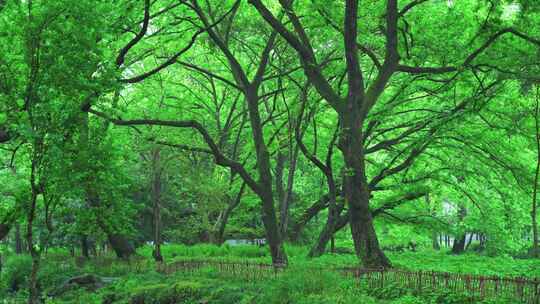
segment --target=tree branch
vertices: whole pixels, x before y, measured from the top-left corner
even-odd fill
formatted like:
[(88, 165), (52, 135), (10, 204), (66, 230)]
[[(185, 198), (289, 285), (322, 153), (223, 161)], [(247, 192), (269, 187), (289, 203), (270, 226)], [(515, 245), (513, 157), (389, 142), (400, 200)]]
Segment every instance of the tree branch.
[(134, 46), (143, 38), (147, 31), (149, 23), (150, 17), (150, 0), (144, 0), (144, 17), (142, 26), (140, 30), (133, 39), (130, 40), (120, 51), (116, 59), (116, 65), (119, 67), (125, 62), (125, 57), (131, 48)]
[(103, 113), (89, 108), (88, 112), (107, 120), (116, 125), (123, 126), (146, 125), (154, 125), (181, 128), (191, 128), (196, 130), (201, 135), (208, 146), (215, 159), (216, 164), (226, 167), (239, 174), (246, 183), (254, 192), (258, 194), (262, 193), (262, 190), (257, 182), (252, 178), (244, 167), (239, 163), (226, 157), (219, 149), (213, 139), (203, 125), (196, 121), (192, 120), (179, 121), (159, 120), (146, 119), (128, 120), (114, 119)]

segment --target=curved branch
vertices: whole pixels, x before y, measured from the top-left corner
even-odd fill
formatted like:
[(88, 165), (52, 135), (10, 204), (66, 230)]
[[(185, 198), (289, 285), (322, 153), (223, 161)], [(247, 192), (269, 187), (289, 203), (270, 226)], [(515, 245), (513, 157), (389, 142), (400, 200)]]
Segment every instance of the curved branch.
[[(513, 28), (507, 28), (499, 31), (494, 34), (485, 42), (480, 47), (470, 54), (469, 54), (461, 65), (461, 67), (467, 67), (482, 53), (490, 46), (500, 37), (505, 34), (509, 33), (538, 46), (540, 46), (540, 40), (526, 35)], [(458, 71), (460, 68), (456, 66), (432, 67), (416, 67), (403, 65), (399, 65), (397, 70), (401, 72), (405, 72), (413, 74), (440, 74)]]
[(123, 126), (146, 125), (154, 125), (181, 128), (191, 128), (196, 130), (201, 135), (208, 146), (215, 159), (216, 164), (226, 167), (239, 174), (249, 187), (257, 194), (261, 194), (262, 190), (260, 186), (249, 174), (243, 165), (225, 156), (220, 150), (217, 145), (204, 126), (198, 122), (193, 120), (178, 121), (143, 119), (128, 120), (114, 119), (103, 113), (89, 108), (88, 112), (107, 120), (116, 125)]
[(149, 23), (150, 17), (150, 0), (144, 0), (144, 17), (142, 26), (140, 30), (133, 39), (130, 40), (120, 51), (116, 59), (116, 65), (119, 67), (125, 62), (125, 57), (131, 48), (134, 46), (143, 38), (147, 31)]

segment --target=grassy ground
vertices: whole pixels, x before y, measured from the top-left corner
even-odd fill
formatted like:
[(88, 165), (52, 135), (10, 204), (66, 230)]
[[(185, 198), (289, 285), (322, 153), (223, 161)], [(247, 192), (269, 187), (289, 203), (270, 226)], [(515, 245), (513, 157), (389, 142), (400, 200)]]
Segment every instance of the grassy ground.
[[(111, 264), (103, 262), (111, 259), (98, 259), (79, 266), (64, 250), (50, 251), (44, 260), (40, 275), (40, 284), (44, 294), (50, 293), (68, 278), (85, 273), (93, 273), (103, 277), (115, 278), (113, 282), (95, 292), (77, 289), (68, 292), (59, 297), (45, 299), (47, 303), (109, 303), (139, 304), (206, 303), (226, 304), (269, 303), (281, 304), (298, 303), (340, 303), (344, 304), (363, 303), (393, 303), (397, 304), (418, 303), (465, 303), (471, 299), (464, 295), (459, 295), (436, 291), (419, 294), (391, 285), (384, 288), (361, 289), (356, 286), (354, 281), (347, 279), (332, 271), (321, 272), (316, 275), (308, 271), (310, 267), (319, 266), (330, 267), (356, 265), (357, 261), (354, 255), (326, 255), (320, 258), (309, 260), (305, 258), (307, 249), (303, 247), (289, 246), (288, 251), (291, 266), (284, 274), (276, 278), (269, 278), (254, 282), (229, 277), (225, 278), (210, 269), (196, 274), (175, 274), (166, 276), (153, 270), (151, 258), (151, 248), (146, 247), (140, 248), (138, 252), (148, 266), (137, 273), (125, 263), (115, 262)], [(396, 267), (414, 270), (427, 270), (488, 275), (540, 277), (540, 262), (536, 260), (515, 260), (510, 257), (489, 257), (471, 254), (453, 256), (443, 252), (422, 251), (418, 252), (388, 253)], [(167, 262), (182, 259), (207, 259), (262, 262), (270, 262), (266, 249), (254, 246), (220, 247), (209, 245), (186, 246), (180, 245), (169, 245), (163, 247), (163, 253)], [(0, 303), (24, 303), (26, 278), (30, 268), (29, 256), (8, 256), (0, 277)], [(487, 301), (484, 303), (515, 303), (515, 301), (499, 299), (496, 301)], [(10, 290), (15, 281), (20, 289), (15, 293)]]
[[(460, 255), (453, 255), (444, 250), (439, 251), (425, 250), (417, 252), (406, 251), (397, 253), (386, 252), (395, 267), (410, 270), (423, 270), (480, 275), (490, 275), (520, 277), (540, 277), (540, 261), (531, 259), (515, 259), (509, 256), (490, 257), (473, 253), (468, 253)], [(255, 246), (218, 247), (213, 245), (198, 245), (194, 246), (176, 245), (169, 245), (162, 248), (166, 260), (193, 258), (220, 259), (235, 261), (244, 261), (248, 259), (253, 261), (271, 263), (267, 249)], [(346, 267), (358, 265), (358, 260), (354, 254), (327, 254), (315, 259), (306, 259), (308, 248), (296, 246), (288, 246), (286, 250), (291, 264), (302, 265)], [(151, 259), (151, 247), (143, 247), (137, 253)]]

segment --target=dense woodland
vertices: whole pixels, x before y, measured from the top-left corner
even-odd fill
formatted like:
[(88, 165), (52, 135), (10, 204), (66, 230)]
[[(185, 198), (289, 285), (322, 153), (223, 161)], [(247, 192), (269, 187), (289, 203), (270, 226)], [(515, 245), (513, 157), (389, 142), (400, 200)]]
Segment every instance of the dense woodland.
[[(46, 294), (48, 286), (43, 273), (54, 272), (53, 260), (96, 261), (113, 255), (119, 263), (142, 259), (153, 264), (164, 264), (192, 249), (206, 257), (205, 250), (254, 251), (277, 268), (307, 263), (368, 268), (397, 268), (433, 267), (456, 259), (483, 274), (475, 260), (503, 259), (507, 264), (493, 274), (540, 276), (537, 196), (540, 171), (540, 1), (532, 0), (247, 0), (77, 0), (0, 0), (0, 262), (0, 296), (17, 303), (92, 303), (90, 298), (57, 302)], [(517, 273), (504, 271), (519, 260), (530, 266)], [(351, 302), (331, 300), (319, 303), (371, 303), (355, 297)], [(292, 298), (282, 302), (276, 294), (275, 303), (302, 303)], [(10, 278), (10, 273), (25, 273), (21, 279)], [(426, 270), (451, 270), (439, 267)]]

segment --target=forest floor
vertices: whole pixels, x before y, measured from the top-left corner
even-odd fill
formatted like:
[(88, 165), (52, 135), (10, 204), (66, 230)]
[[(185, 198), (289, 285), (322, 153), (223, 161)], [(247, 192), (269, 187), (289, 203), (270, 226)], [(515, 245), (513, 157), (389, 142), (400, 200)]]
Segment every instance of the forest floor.
[[(332, 269), (339, 267), (349, 267), (358, 263), (353, 254), (327, 254), (319, 258), (306, 259), (307, 247), (289, 246), (287, 250), (290, 258), (290, 268), (277, 276), (247, 280), (241, 277), (224, 276), (211, 269), (203, 269), (197, 272), (178, 272), (167, 275), (156, 271), (152, 260), (150, 247), (143, 247), (138, 250), (139, 258), (134, 262), (128, 263), (116, 261), (112, 256), (103, 256), (84, 262), (79, 258), (71, 258), (66, 250), (51, 250), (44, 256), (39, 279), (46, 303), (78, 303), (99, 304), (128, 303), (133, 304), (214, 303), (218, 304), (267, 303), (283, 304), (288, 303), (341, 303), (345, 304), (360, 303), (519, 303), (517, 299), (488, 299), (482, 302), (466, 293), (455, 293), (448, 290), (425, 290), (421, 292), (394, 285), (362, 287)], [(540, 260), (514, 259), (508, 256), (490, 257), (472, 253), (456, 256), (443, 251), (426, 250), (417, 252), (388, 252), (395, 267), (410, 271), (433, 271), (488, 276), (540, 278)], [(194, 246), (176, 245), (165, 245), (163, 251), (166, 262), (198, 260), (237, 263), (269, 263), (270, 259), (265, 248), (254, 246), (230, 246), (198, 245)], [(8, 255), (5, 259), (0, 282), (0, 299), (4, 298), (4, 303), (24, 303), (26, 295), (25, 284), (30, 268), (30, 258), (25, 255)], [(104, 287), (96, 290), (81, 288), (69, 288), (58, 294), (58, 289), (69, 279), (83, 274), (92, 274), (106, 282)], [(311, 269), (329, 269), (315, 273)], [(13, 292), (13, 285), (17, 285), (17, 292)]]

